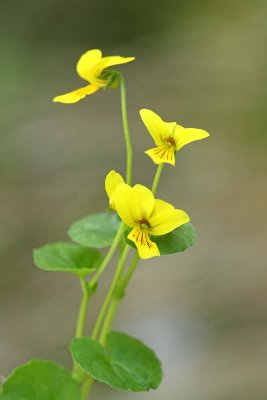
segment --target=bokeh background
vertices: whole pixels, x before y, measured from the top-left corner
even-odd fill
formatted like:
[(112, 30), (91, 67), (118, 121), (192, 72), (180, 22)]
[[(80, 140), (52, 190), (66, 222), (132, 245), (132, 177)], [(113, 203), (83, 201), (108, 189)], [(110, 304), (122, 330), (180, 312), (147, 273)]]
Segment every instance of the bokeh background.
[[(94, 385), (93, 398), (97, 399), (244, 400), (267, 400), (267, 354), (266, 193), (266, 61), (267, 1), (231, 0), (220, 1), (168, 0), (163, 1), (87, 0), (1, 1), (0, 10), (0, 102), (0, 172), (1, 176), (0, 227), (1, 259), (0, 268), (0, 373), (7, 376), (16, 365), (32, 358), (51, 358), (67, 366), (71, 363), (67, 348), (74, 331), (74, 324), (80, 299), (80, 286), (73, 276), (46, 273), (35, 269), (32, 260), (32, 249), (49, 242), (67, 240), (66, 231), (73, 221), (92, 212), (102, 211), (108, 205), (103, 188), (104, 177), (109, 169), (124, 170), (125, 161), (118, 90), (102, 91), (75, 105), (54, 104), (51, 100), (54, 96), (79, 87), (83, 84), (75, 72), (76, 61), (83, 52), (92, 48), (101, 48), (106, 55), (136, 56), (136, 62), (121, 67), (127, 80), (129, 119), (135, 151), (134, 181), (150, 185), (156, 167), (143, 152), (152, 145), (152, 140), (139, 119), (138, 110), (145, 107), (155, 110), (166, 120), (177, 121), (182, 125), (204, 128), (211, 133), (210, 139), (189, 145), (178, 153), (176, 168), (166, 167), (159, 188), (159, 195), (189, 212), (198, 233), (197, 244), (184, 253), (141, 263), (129, 287), (128, 295), (121, 305), (115, 327), (138, 337), (154, 348), (163, 362), (164, 380), (157, 392), (131, 394), (115, 391), (98, 384)], [(99, 293), (93, 298), (93, 309), (88, 319), (88, 330), (111, 279), (114, 265), (102, 281)]]

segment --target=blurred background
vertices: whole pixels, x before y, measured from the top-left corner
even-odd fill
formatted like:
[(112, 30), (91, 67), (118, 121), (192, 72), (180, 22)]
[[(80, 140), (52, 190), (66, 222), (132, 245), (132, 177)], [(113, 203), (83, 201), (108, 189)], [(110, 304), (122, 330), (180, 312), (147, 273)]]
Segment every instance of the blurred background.
[[(93, 212), (100, 212), (108, 206), (103, 187), (104, 176), (112, 168), (124, 172), (125, 160), (120, 111), (119, 90), (102, 91), (74, 105), (54, 104), (51, 98), (84, 85), (75, 72), (76, 62), (82, 53), (91, 48), (101, 48), (105, 55), (136, 56), (136, 61), (118, 68), (125, 74), (128, 93), (129, 119), (135, 151), (134, 181), (150, 185), (156, 167), (143, 152), (154, 144), (140, 120), (138, 110), (144, 107), (151, 108), (168, 121), (208, 130), (211, 134), (210, 139), (190, 144), (177, 154), (177, 166), (165, 168), (159, 188), (159, 196), (188, 211), (197, 230), (197, 244), (184, 253), (141, 263), (130, 285), (127, 296), (121, 305), (115, 327), (138, 337), (155, 349), (163, 364), (164, 380), (156, 392), (134, 394), (122, 393), (97, 384), (93, 388), (94, 399), (109, 399), (266, 400), (267, 396), (267, 353), (266, 194), (266, 81), (266, 1), (230, 0), (221, 1), (173, 0), (157, 1), (87, 0), (1, 1), (0, 8), (0, 103), (0, 172), (1, 176), (0, 227), (1, 262), (0, 271), (0, 374), (8, 375), (15, 366), (32, 358), (50, 358), (67, 366), (71, 364), (67, 348), (72, 337), (80, 296), (80, 285), (73, 276), (42, 272), (33, 266), (32, 249), (49, 242), (67, 240), (66, 230), (73, 221)], [(93, 308), (88, 319), (88, 330), (110, 281), (113, 269), (112, 265), (101, 282), (99, 293), (93, 299)]]

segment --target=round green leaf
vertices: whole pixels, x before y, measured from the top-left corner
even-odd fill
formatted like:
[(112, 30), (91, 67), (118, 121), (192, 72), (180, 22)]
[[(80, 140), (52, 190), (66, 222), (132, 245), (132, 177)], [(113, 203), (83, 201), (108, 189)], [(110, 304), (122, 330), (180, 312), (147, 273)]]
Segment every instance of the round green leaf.
[(0, 390), (0, 400), (80, 400), (80, 389), (78, 385), (67, 370), (49, 361), (33, 360), (28, 363), (17, 368), (3, 384)]
[(129, 391), (146, 391), (151, 388), (156, 389), (159, 385), (162, 379), (162, 372), (160, 362), (153, 351), (140, 341), (123, 333), (113, 332), (107, 336), (106, 343), (106, 348), (91, 338), (87, 337), (74, 340), (71, 345), (71, 352), (73, 358), (85, 372), (91, 375), (94, 379), (118, 389)]
[(102, 248), (107, 247), (111, 245), (119, 227), (120, 223), (116, 213), (112, 212), (106, 213), (93, 214), (86, 217), (72, 224), (68, 232), (69, 235), (73, 241), (85, 246), (98, 248)]
[(60, 243), (49, 244), (34, 250), (34, 262), (41, 269), (49, 271), (60, 271), (73, 273), (81, 276), (86, 275), (96, 270), (100, 264), (102, 257), (101, 253), (98, 250), (84, 247), (74, 244), (59, 242)]
[[(159, 236), (151, 236), (151, 240), (156, 243), (159, 249), (161, 255), (166, 255), (184, 251), (189, 247), (193, 245), (195, 240), (196, 235), (194, 226), (190, 222), (185, 224), (184, 224), (177, 228), (171, 232), (165, 235)], [(132, 229), (127, 229), (125, 232), (125, 238), (127, 243), (134, 248), (136, 248), (135, 244), (130, 240), (126, 237)]]

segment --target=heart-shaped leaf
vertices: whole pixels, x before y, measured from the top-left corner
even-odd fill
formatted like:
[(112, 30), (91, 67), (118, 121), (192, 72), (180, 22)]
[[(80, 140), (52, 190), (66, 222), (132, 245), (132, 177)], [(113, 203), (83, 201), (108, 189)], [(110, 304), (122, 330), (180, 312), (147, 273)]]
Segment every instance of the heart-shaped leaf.
[(80, 400), (80, 388), (69, 372), (65, 369), (49, 361), (33, 360), (17, 368), (7, 379), (1, 387), (0, 392), (0, 400)]
[(87, 275), (97, 269), (103, 257), (99, 251), (95, 249), (88, 248), (73, 244), (61, 242), (57, 243), (49, 244), (34, 250), (34, 262), (41, 269), (49, 271), (58, 271), (69, 272), (81, 276)]
[(99, 248), (107, 247), (111, 245), (115, 236), (120, 225), (120, 221), (116, 213), (112, 212), (108, 212), (104, 213), (92, 214), (72, 224), (68, 232), (69, 235), (73, 241), (80, 244), (84, 246)]
[[(195, 240), (196, 235), (194, 226), (190, 222), (185, 224), (184, 224), (177, 228), (171, 232), (165, 235), (159, 236), (151, 236), (151, 240), (156, 243), (159, 249), (161, 255), (166, 255), (184, 251), (189, 247), (193, 245)], [(136, 248), (135, 244), (130, 240), (126, 237), (132, 229), (127, 229), (125, 232), (125, 238), (127, 243), (134, 248)]]
[(113, 332), (106, 337), (106, 347), (104, 347), (96, 341), (89, 337), (74, 340), (71, 345), (71, 350), (72, 356), (76, 363), (87, 373), (91, 375), (94, 379), (118, 389), (129, 391), (146, 391), (151, 388), (156, 389), (159, 385), (162, 379), (162, 372), (160, 362), (153, 351), (140, 341), (123, 333)]

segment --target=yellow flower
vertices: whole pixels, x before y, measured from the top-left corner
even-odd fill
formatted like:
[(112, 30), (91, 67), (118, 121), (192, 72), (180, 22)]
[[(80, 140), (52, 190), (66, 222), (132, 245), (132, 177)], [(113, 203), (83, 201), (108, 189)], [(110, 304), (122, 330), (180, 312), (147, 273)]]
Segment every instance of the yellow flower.
[(145, 259), (161, 255), (157, 246), (151, 239), (149, 235), (156, 236), (164, 235), (172, 231), (181, 225), (187, 223), (190, 219), (187, 213), (184, 211), (176, 209), (170, 204), (160, 199), (155, 199), (153, 193), (146, 187), (138, 184), (133, 187), (122, 183), (117, 188), (113, 194), (113, 199), (119, 216), (125, 224), (132, 228), (127, 237), (135, 243), (140, 257)]
[(126, 57), (116, 56), (102, 57), (102, 52), (98, 49), (88, 51), (79, 58), (76, 69), (79, 76), (83, 79), (89, 82), (89, 85), (83, 87), (75, 90), (66, 94), (58, 96), (53, 99), (54, 102), (69, 103), (75, 103), (87, 96), (94, 93), (100, 89), (105, 87), (111, 83), (112, 78), (114, 78), (114, 72), (106, 70), (108, 67), (121, 64), (127, 63), (134, 60), (134, 57)]
[(179, 150), (187, 144), (197, 140), (203, 139), (209, 136), (209, 133), (202, 129), (190, 128), (185, 128), (173, 122), (165, 122), (153, 111), (146, 109), (142, 109), (140, 112), (141, 119), (154, 140), (157, 147), (146, 151), (145, 153), (153, 160), (155, 164), (168, 163), (175, 166), (175, 152)]
[(123, 178), (120, 174), (113, 170), (111, 170), (107, 175), (105, 179), (105, 188), (107, 195), (109, 199), (109, 203), (111, 208), (115, 210), (115, 206), (113, 198), (114, 196), (115, 190), (121, 183), (125, 183)]

